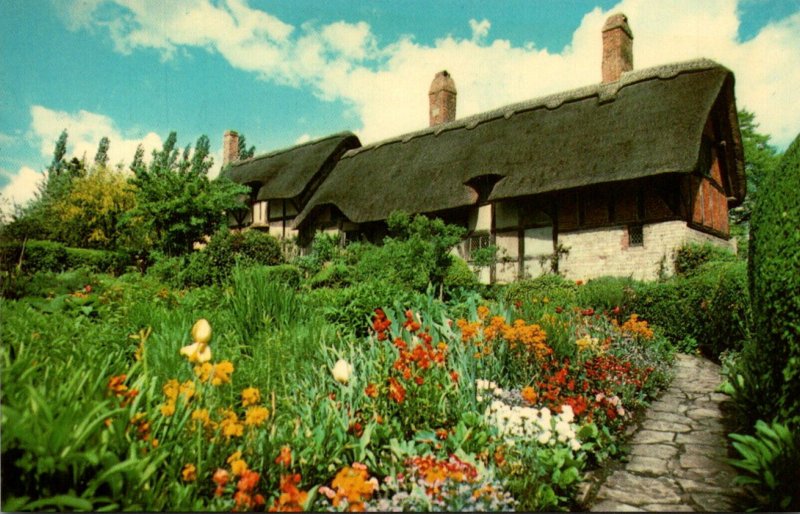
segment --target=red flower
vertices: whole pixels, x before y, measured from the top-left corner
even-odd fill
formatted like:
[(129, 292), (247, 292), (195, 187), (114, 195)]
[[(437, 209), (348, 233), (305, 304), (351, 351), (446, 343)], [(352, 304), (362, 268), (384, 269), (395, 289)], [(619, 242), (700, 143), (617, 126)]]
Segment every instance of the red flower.
[(405, 398), (406, 391), (404, 387), (393, 377), (389, 377), (388, 381), (389, 383), (389, 395), (397, 404), (402, 404)]
[(595, 312), (593, 308), (589, 308), (589, 309), (582, 310), (581, 313), (584, 316), (591, 316), (595, 314)]
[(370, 383), (365, 389), (365, 393), (368, 397), (373, 398), (377, 397), (378, 393), (378, 392), (377, 388), (375, 384)]
[(457, 383), (459, 378), (459, 375), (457, 371), (454, 370), (450, 372), (450, 374), (451, 380), (455, 383)]

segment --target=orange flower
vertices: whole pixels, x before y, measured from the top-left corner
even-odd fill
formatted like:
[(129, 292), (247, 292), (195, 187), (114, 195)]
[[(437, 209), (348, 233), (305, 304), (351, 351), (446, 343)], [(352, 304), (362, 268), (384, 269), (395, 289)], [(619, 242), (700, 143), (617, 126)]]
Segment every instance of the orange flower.
[(197, 477), (196, 472), (196, 468), (194, 464), (186, 464), (182, 470), (181, 474), (183, 481), (187, 482), (191, 482), (195, 481)]
[(281, 465), (287, 468), (291, 465), (292, 458), (290, 446), (283, 446), (280, 451), (280, 453), (277, 458), (276, 456), (275, 463)]
[(404, 387), (393, 377), (389, 377), (389, 395), (396, 403), (401, 404), (404, 402), (406, 392)]
[(535, 404), (536, 400), (537, 400), (538, 396), (536, 392), (533, 387), (527, 386), (522, 389), (521, 395), (524, 400), (530, 404)]
[(128, 388), (124, 383), (127, 377), (125, 374), (120, 374), (122, 375), (113, 376), (109, 379), (108, 386), (109, 391), (116, 396), (120, 396), (124, 395)]
[(488, 315), (490, 311), (488, 307), (482, 305), (477, 308), (477, 313), (478, 317), (480, 320), (484, 320)]
[(281, 493), (270, 509), (271, 512), (300, 512), (304, 510), (304, 506), (308, 498), (308, 493), (304, 491), (299, 490), (297, 486), (299, 484), (301, 477), (299, 474), (291, 474), (287, 475), (282, 475), (280, 481), (280, 489)]
[(347, 500), (350, 512), (364, 511), (364, 502), (369, 500), (378, 487), (377, 480), (373, 478), (371, 480), (364, 464), (354, 463), (352, 467), (346, 466), (339, 471), (331, 484), (336, 493), (332, 501), (333, 507), (338, 507), (343, 499)]
[(222, 468), (218, 468), (211, 479), (220, 487), (224, 487), (228, 483), (230, 476), (227, 470)]
[(377, 388), (375, 384), (370, 383), (365, 389), (365, 393), (368, 397), (373, 398), (377, 397), (378, 396), (378, 392)]

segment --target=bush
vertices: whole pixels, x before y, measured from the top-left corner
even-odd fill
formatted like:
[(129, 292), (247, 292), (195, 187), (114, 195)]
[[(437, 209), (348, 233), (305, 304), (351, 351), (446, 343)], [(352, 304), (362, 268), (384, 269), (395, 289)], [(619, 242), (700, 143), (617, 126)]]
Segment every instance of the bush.
[(0, 262), (3, 271), (9, 272), (15, 270), (22, 256), (21, 272), (32, 273), (39, 271), (63, 271), (67, 266), (67, 250), (63, 244), (49, 241), (28, 241), (24, 243), (5, 243), (0, 246)]
[(796, 428), (800, 425), (800, 230), (800, 203), (797, 198), (800, 187), (800, 135), (787, 150), (778, 169), (766, 176), (759, 192), (759, 201), (755, 207), (752, 218), (749, 262), (750, 280), (749, 284), (753, 308), (753, 337), (742, 353), (740, 371), (744, 386), (737, 389), (736, 398), (746, 405), (743, 410), (751, 414), (751, 422), (757, 419), (771, 420), (775, 416)]
[(652, 324), (660, 327), (666, 337), (680, 347), (690, 347), (696, 344), (710, 358), (717, 360), (724, 350), (740, 350), (748, 336), (747, 324), (750, 306), (746, 285), (746, 265), (742, 262), (711, 262), (702, 266), (690, 277), (675, 277), (662, 283), (638, 283), (633, 286), (633, 293), (628, 301), (627, 309), (638, 314)]
[(576, 303), (578, 286), (575, 283), (555, 274), (546, 274), (533, 279), (527, 279), (510, 284), (504, 289), (502, 297), (505, 302), (511, 304), (518, 304), (535, 299), (540, 300), (547, 298), (550, 303), (563, 306), (572, 305)]
[(307, 285), (312, 288), (327, 287), (339, 288), (340, 287), (346, 287), (350, 282), (350, 270), (345, 264), (338, 262), (326, 262), (318, 272), (307, 281)]
[(736, 256), (727, 249), (708, 243), (689, 243), (682, 246), (676, 250), (674, 258), (675, 271), (677, 275), (682, 275), (687, 276), (692, 274), (705, 263), (713, 261), (717, 262), (724, 261), (732, 261), (736, 260)]
[(601, 277), (589, 280), (585, 285), (581, 286), (577, 289), (577, 302), (581, 307), (592, 308), (599, 311), (609, 311), (617, 307), (621, 308), (621, 313), (624, 317), (631, 313), (630, 308), (631, 296), (633, 295), (634, 289), (639, 283), (631, 278), (611, 277)]
[(282, 264), (280, 265), (267, 267), (263, 268), (263, 272), (270, 283), (281, 284), (292, 289), (298, 289), (301, 283), (302, 273), (299, 267), (289, 264)]
[(90, 249), (80, 248), (66, 248), (67, 268), (71, 269), (75, 268), (84, 267), (94, 271), (103, 273), (120, 274), (131, 264), (131, 257), (127, 252)]
[[(274, 237), (265, 233), (253, 230), (250, 230), (243, 233), (239, 247), (239, 254), (251, 263), (269, 266), (277, 265), (282, 263), (282, 255), (280, 242)], [(235, 239), (240, 234), (236, 234), (233, 239)]]
[(466, 261), (458, 257), (453, 256), (450, 264), (447, 269), (444, 279), (444, 285), (446, 289), (452, 290), (458, 288), (472, 289), (478, 286), (479, 282), (475, 274)]

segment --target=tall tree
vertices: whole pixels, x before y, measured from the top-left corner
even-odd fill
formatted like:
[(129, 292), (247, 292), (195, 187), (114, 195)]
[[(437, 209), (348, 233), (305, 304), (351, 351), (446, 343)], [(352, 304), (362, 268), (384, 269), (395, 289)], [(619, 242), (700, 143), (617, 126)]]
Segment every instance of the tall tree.
[(758, 200), (759, 190), (765, 177), (776, 169), (780, 161), (781, 155), (775, 147), (771, 145), (769, 135), (761, 133), (757, 130), (759, 125), (755, 120), (755, 114), (746, 110), (740, 110), (738, 114), (745, 159), (745, 171), (747, 178), (747, 195), (742, 205), (732, 210), (731, 217), (734, 224), (741, 226), (746, 233), (754, 206)]
[(253, 157), (255, 152), (255, 146), (251, 146), (248, 150), (246, 142), (246, 137), (244, 134), (240, 134), (238, 142), (238, 156), (239, 160), (243, 160), (248, 159)]
[(67, 149), (68, 134), (66, 129), (64, 129), (57, 140), (54, 149), (53, 159), (48, 169), (49, 174), (59, 176), (66, 165), (65, 157)]
[(109, 159), (108, 154), (110, 143), (108, 137), (103, 136), (98, 144), (98, 148), (94, 160), (94, 164), (106, 167)]
[(227, 210), (236, 208), (239, 202), (238, 195), (245, 193), (246, 189), (222, 177), (211, 182), (208, 177), (208, 171), (214, 163), (210, 155), (208, 138), (204, 135), (197, 139), (193, 150), (188, 146), (181, 154), (177, 145), (177, 136), (175, 132), (171, 132), (160, 150), (154, 150), (150, 164), (146, 166), (142, 163), (133, 169), (135, 176), (131, 181), (136, 187), (137, 206), (127, 214), (128, 223), (141, 222), (149, 232), (156, 248), (170, 255), (180, 255), (191, 251), (195, 242), (200, 241), (203, 236), (212, 234), (226, 219), (225, 214)]

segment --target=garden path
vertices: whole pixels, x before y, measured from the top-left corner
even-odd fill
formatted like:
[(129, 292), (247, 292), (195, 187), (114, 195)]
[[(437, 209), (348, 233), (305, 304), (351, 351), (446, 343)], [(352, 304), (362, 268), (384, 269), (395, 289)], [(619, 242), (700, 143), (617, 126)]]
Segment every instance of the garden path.
[(670, 386), (650, 407), (631, 440), (630, 460), (620, 469), (615, 470), (603, 481), (588, 488), (584, 504), (592, 511), (649, 511), (696, 512), (741, 510), (743, 490), (732, 485), (736, 472), (725, 460), (728, 456), (727, 428), (724, 412), (728, 396), (714, 391), (721, 382), (720, 366), (702, 357), (678, 354), (675, 366), (675, 378)]

